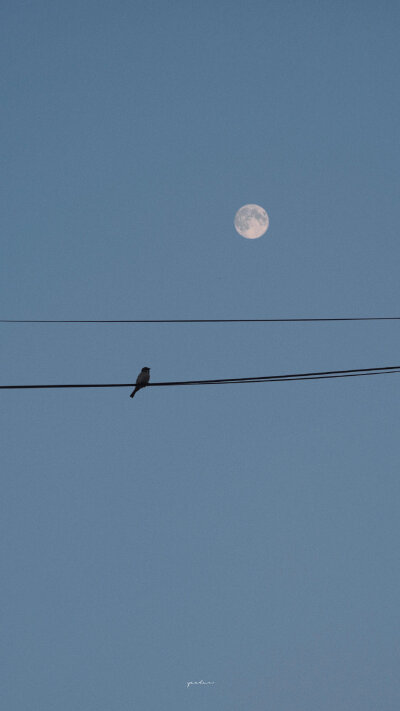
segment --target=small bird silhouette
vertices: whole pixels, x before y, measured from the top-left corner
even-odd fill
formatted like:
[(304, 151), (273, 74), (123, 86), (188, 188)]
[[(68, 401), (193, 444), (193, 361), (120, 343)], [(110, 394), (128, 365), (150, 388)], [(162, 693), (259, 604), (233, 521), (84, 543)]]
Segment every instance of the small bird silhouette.
[(133, 398), (136, 392), (144, 387), (146, 387), (149, 381), (150, 377), (150, 368), (146, 367), (143, 367), (136, 380), (136, 384), (134, 389), (130, 395), (131, 398)]

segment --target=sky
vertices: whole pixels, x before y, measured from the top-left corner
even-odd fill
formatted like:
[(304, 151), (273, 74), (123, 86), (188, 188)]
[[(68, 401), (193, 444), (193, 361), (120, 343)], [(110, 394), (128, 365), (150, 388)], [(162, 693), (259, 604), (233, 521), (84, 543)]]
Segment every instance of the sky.
[[(399, 438), (400, 382), (395, 375), (326, 381), (146, 389), (130, 400), (130, 389), (2, 391), (0, 399), (1, 463), (1, 707), (11, 711), (116, 711), (173, 709), (177, 711), (376, 711), (398, 711), (400, 700)], [(399, 4), (392, 1), (176, 1), (3, 1), (1, 6), (2, 190), (0, 298), (2, 319), (144, 319), (399, 316)], [(142, 366), (150, 366), (152, 381), (243, 377), (295, 372), (398, 365), (400, 345), (398, 322), (152, 325), (0, 325), (1, 384), (134, 382)], [(261, 205), (269, 213), (270, 227), (261, 239), (245, 240), (232, 225), (236, 211), (247, 202)]]

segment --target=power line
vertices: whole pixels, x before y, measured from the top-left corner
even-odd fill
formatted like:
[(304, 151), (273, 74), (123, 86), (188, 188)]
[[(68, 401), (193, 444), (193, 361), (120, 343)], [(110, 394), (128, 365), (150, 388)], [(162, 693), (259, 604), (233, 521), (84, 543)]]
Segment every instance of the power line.
[(224, 323), (289, 323), (322, 322), (345, 322), (368, 321), (399, 321), (400, 317), (394, 316), (377, 317), (369, 316), (364, 317), (336, 317), (306, 318), (262, 318), (240, 319), (123, 319), (93, 320), (31, 319), (0, 319), (0, 323), (17, 324), (201, 324)]
[[(367, 375), (376, 375), (400, 373), (400, 366), (389, 366), (372, 368), (300, 373), (280, 375), (225, 379), (157, 382), (149, 383), (146, 387), (188, 386), (195, 385), (247, 384), (252, 383), (275, 382), (290, 382), (304, 380), (327, 379), (349, 377), (357, 377)], [(77, 388), (102, 388), (125, 387), (133, 387), (136, 383), (111, 383), (87, 384), (51, 384), (29, 385), (0, 385), (0, 389), (54, 389)]]

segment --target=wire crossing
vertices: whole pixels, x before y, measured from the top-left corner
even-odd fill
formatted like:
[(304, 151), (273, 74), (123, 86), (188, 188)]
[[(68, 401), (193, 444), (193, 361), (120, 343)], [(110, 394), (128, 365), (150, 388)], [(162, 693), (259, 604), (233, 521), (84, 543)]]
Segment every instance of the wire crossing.
[(5, 324), (204, 324), (237, 323), (308, 323), (335, 322), (379, 321), (400, 321), (400, 316), (363, 316), (361, 317), (347, 317), (285, 318), (215, 319), (122, 319), (116, 320), (112, 319), (96, 320), (83, 319), (77, 320), (51, 319), (0, 319), (0, 323)]
[[(242, 384), (276, 382), (290, 382), (304, 380), (315, 380), (350, 377), (356, 377), (370, 375), (379, 375), (400, 373), (400, 365), (398, 366), (391, 366), (370, 368), (341, 370), (298, 373), (278, 375), (237, 378), (181, 381), (156, 382), (150, 383), (146, 387), (161, 387), (182, 386), (205, 385)], [(103, 383), (93, 384), (89, 383), (79, 384), (49, 384), (5, 385), (0, 385), (0, 390), (33, 389), (99, 388), (133, 387), (135, 383), (131, 382), (129, 383)]]

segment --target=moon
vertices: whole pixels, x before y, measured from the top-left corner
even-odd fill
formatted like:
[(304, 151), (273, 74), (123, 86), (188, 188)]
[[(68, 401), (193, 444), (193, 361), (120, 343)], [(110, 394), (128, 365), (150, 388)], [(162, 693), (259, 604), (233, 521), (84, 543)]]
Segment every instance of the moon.
[(239, 209), (235, 215), (234, 224), (237, 231), (240, 235), (248, 239), (255, 239), (260, 237), (267, 231), (269, 224), (269, 218), (267, 213), (261, 206), (254, 204), (246, 204)]

